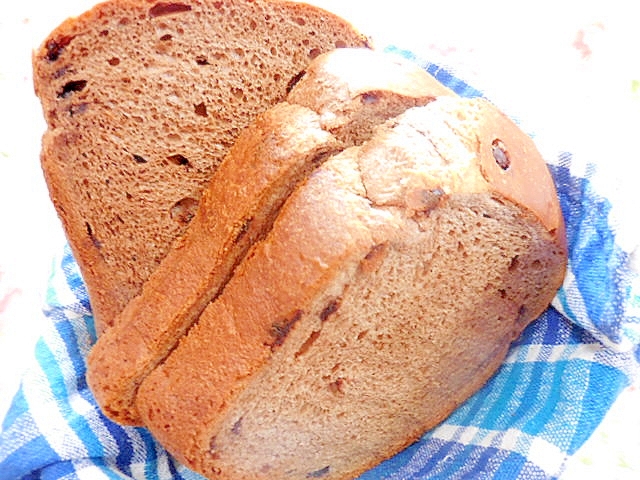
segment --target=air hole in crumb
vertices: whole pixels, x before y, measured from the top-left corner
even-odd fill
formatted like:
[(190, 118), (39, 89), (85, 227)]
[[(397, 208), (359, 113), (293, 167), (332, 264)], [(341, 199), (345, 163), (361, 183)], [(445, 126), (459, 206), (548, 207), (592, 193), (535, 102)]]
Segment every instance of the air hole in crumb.
[(189, 165), (189, 160), (184, 156), (180, 154), (176, 154), (167, 157), (167, 160), (172, 163), (176, 165), (185, 166)]
[(520, 261), (519, 260), (519, 256), (517, 255), (513, 257), (508, 268), (509, 271), (512, 272), (516, 270), (519, 266)]
[(89, 104), (85, 102), (77, 105), (73, 105), (69, 108), (69, 112), (70, 116), (72, 116), (82, 114), (86, 112), (88, 108)]
[(336, 300), (331, 301), (322, 311), (319, 316), (320, 316), (321, 321), (325, 321), (333, 314), (337, 311), (340, 305), (340, 300), (338, 299), (334, 299)]
[(55, 71), (53, 75), (52, 74), (52, 78), (56, 79), (60, 78), (67, 73), (68, 69), (68, 67), (66, 66)]
[(493, 156), (495, 160), (498, 165), (503, 170), (507, 170), (510, 166), (511, 162), (509, 154), (503, 142), (499, 139), (495, 139), (492, 143), (492, 150)]
[(209, 453), (211, 454), (215, 454), (217, 450), (218, 446), (217, 445), (217, 441), (216, 436), (213, 436), (210, 441), (209, 446)]
[(282, 321), (273, 323), (271, 327), (270, 333), (274, 338), (273, 342), (269, 345), (273, 351), (276, 347), (280, 347), (284, 342), (294, 325), (299, 321), (303, 314), (303, 310), (296, 310), (290, 318), (283, 319)]
[(165, 34), (160, 37), (161, 42), (162, 41), (169, 41), (173, 38), (171, 34)]
[(196, 62), (197, 64), (202, 66), (206, 65), (210, 65), (209, 64), (207, 57), (203, 55), (200, 55), (196, 57)]
[(120, 61), (121, 60), (117, 57), (112, 57), (112, 58), (108, 60), (109, 65), (114, 66), (115, 66), (119, 65)]
[(301, 346), (298, 351), (294, 354), (295, 358), (297, 358), (302, 355), (306, 353), (313, 344), (316, 341), (320, 334), (320, 331), (313, 331), (309, 337), (307, 339)]
[(149, 17), (153, 18), (161, 16), (173, 14), (186, 12), (192, 9), (191, 5), (184, 4), (178, 3), (171, 3), (159, 2), (149, 9)]
[(520, 321), (525, 320), (528, 315), (527, 308), (524, 304), (522, 305), (521, 305), (518, 311), (518, 321)]
[(133, 154), (133, 159), (134, 159), (136, 163), (141, 164), (147, 163), (147, 159), (146, 159), (140, 155), (136, 154)]
[(345, 48), (347, 46), (346, 42), (345, 42), (341, 40), (337, 40), (334, 45), (335, 45), (336, 48)]
[(243, 89), (235, 87), (231, 87), (231, 92), (236, 98), (241, 99), (243, 98), (244, 94), (244, 93)]
[(195, 199), (191, 197), (186, 197), (176, 202), (169, 211), (171, 219), (181, 224), (188, 224), (194, 216), (197, 210), (198, 204), (199, 202)]
[(205, 117), (208, 117), (206, 105), (203, 103), (201, 103), (194, 106), (194, 110), (196, 114), (197, 115)]
[(344, 394), (344, 391), (345, 379), (341, 377), (337, 379), (329, 384), (329, 390), (334, 394)]

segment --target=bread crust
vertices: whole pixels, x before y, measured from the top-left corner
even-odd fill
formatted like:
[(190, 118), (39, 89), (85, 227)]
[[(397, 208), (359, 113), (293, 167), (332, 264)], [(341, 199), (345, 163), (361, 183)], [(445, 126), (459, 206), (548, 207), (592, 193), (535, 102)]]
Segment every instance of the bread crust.
[(272, 0), (181, 0), (173, 2), (122, 0), (110, 0), (60, 24), (33, 54), (34, 89), (41, 102), (48, 129), (44, 135), (41, 160), (50, 195), (86, 283), (99, 335), (114, 320), (167, 253), (172, 242), (184, 232), (197, 207), (202, 191), (240, 132), (261, 112), (285, 98), (288, 83), (316, 55), (343, 46), (369, 47), (368, 41), (351, 25), (331, 13), (303, 3)]

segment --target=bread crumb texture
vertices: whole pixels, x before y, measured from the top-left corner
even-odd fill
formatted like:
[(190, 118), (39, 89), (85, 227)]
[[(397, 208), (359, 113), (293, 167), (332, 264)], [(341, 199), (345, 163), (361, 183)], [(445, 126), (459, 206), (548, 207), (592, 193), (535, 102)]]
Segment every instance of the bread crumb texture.
[(43, 139), (42, 163), (50, 192), (86, 281), (99, 330), (110, 324), (166, 254), (172, 241), (182, 234), (196, 210), (202, 190), (239, 133), (257, 114), (285, 97), (287, 85), (316, 55), (340, 46), (367, 46), (367, 41), (346, 22), (318, 8), (299, 3), (276, 1), (212, 1), (148, 2), (117, 0), (103, 3), (79, 17), (70, 19), (57, 28), (34, 54), (34, 83), (49, 127)]

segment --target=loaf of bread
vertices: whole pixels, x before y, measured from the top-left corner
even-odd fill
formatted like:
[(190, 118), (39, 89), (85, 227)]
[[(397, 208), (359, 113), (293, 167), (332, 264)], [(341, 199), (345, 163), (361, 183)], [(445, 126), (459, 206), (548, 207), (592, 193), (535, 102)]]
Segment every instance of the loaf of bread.
[(212, 178), (192, 222), (142, 289), (97, 343), (89, 359), (88, 381), (105, 413), (120, 422), (146, 425), (160, 442), (184, 464), (212, 479), (350, 479), (404, 448), (442, 420), (485, 383), (501, 364), (512, 341), (546, 308), (563, 280), (566, 263), (566, 242), (562, 216), (551, 175), (531, 139), (493, 105), (482, 99), (460, 99), (416, 68), (392, 56), (363, 49), (340, 49), (315, 58), (282, 103), (261, 114), (243, 132)]
[(135, 408), (136, 390), (146, 374), (165, 358), (211, 300), (218, 295), (250, 247), (268, 232), (281, 206), (296, 187), (330, 155), (358, 143), (371, 134), (373, 127), (411, 107), (425, 104), (439, 96), (453, 94), (419, 67), (409, 62), (369, 50), (342, 49), (330, 55), (321, 56), (312, 64), (284, 102), (262, 115), (240, 135), (228, 156), (215, 173), (210, 186), (203, 194), (199, 209), (189, 227), (144, 285), (142, 294), (132, 300), (115, 320), (115, 325), (102, 335), (93, 349), (89, 360), (88, 381), (103, 410), (120, 423), (141, 424)]
[(256, 115), (284, 98), (289, 83), (320, 53), (346, 46), (367, 47), (367, 40), (345, 21), (321, 9), (301, 3), (276, 0), (177, 0), (173, 1), (111, 0), (76, 18), (70, 19), (54, 30), (33, 55), (34, 84), (49, 128), (43, 138), (42, 165), (52, 198), (88, 289), (98, 332), (102, 332), (133, 297), (140, 293), (141, 286), (167, 253), (172, 242), (183, 233), (196, 210), (203, 189), (240, 132)]

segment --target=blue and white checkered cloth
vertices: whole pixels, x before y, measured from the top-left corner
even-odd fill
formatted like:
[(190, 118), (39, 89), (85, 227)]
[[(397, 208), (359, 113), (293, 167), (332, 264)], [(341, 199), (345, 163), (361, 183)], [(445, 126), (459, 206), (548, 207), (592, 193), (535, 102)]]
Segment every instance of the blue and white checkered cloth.
[[(617, 244), (615, 231), (608, 222), (611, 201), (598, 195), (593, 186), (595, 169), (577, 177), (572, 171), (572, 154), (562, 153), (550, 160), (567, 226), (570, 255), (567, 278), (550, 308), (515, 341), (504, 364), (486, 385), (440, 425), (404, 451), (363, 475), (360, 479), (559, 479), (567, 462), (600, 423), (622, 390), (638, 377), (640, 361), (640, 285), (629, 255)], [(49, 286), (45, 312), (49, 321), (4, 422), (0, 434), (0, 479), (198, 479), (202, 478), (176, 462), (143, 428), (120, 427), (102, 415), (85, 383), (86, 357), (96, 337), (88, 297), (80, 273), (68, 248), (56, 264)], [(431, 74), (462, 96), (478, 96), (482, 94), (435, 65), (420, 61), (407, 52), (399, 52), (421, 63)]]

